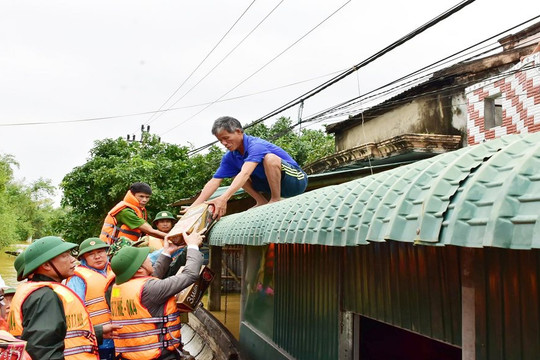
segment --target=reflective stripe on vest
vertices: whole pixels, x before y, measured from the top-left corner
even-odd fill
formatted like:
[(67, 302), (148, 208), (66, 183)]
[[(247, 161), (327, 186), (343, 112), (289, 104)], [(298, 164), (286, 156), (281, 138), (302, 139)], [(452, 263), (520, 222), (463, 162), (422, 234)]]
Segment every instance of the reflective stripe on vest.
[(174, 295), (164, 304), (163, 316), (153, 316), (143, 304), (141, 299), (144, 285), (149, 280), (155, 278), (149, 277), (134, 278), (120, 285), (114, 284), (111, 296), (111, 310), (112, 324), (124, 326), (117, 331), (118, 335), (114, 340), (116, 352), (126, 359), (155, 359), (160, 357), (164, 348), (173, 352), (180, 344), (180, 319)]
[[(99, 272), (93, 269), (83, 265), (76, 266), (75, 275), (82, 279), (84, 281), (86, 290), (84, 302), (87, 307), (91, 320), (94, 325), (99, 325), (107, 323), (111, 320), (109, 307), (104, 296), (108, 288), (115, 278), (115, 276), (108, 263), (107, 267), (106, 276)], [(69, 284), (70, 279), (66, 282)]]
[(147, 221), (147, 213), (145, 208), (140, 208), (140, 203), (130, 191), (128, 191), (123, 200), (110, 210), (105, 219), (103, 226), (101, 230), (100, 239), (104, 241), (110, 245), (118, 240), (121, 235), (133, 241), (137, 241), (142, 236), (142, 232), (137, 229), (131, 229), (124, 224), (121, 226), (117, 226), (116, 216), (118, 213), (126, 208), (130, 208), (135, 212), (137, 216)]
[(97, 343), (93, 327), (88, 313), (83, 303), (77, 295), (69, 288), (59, 283), (53, 282), (27, 282), (21, 284), (12, 300), (9, 318), (10, 332), (13, 336), (21, 337), (23, 330), (23, 318), (22, 307), (27, 298), (35, 291), (44, 287), (49, 287), (55, 292), (62, 302), (66, 319), (67, 330), (64, 343), (65, 347), (64, 354), (67, 360), (99, 360)]

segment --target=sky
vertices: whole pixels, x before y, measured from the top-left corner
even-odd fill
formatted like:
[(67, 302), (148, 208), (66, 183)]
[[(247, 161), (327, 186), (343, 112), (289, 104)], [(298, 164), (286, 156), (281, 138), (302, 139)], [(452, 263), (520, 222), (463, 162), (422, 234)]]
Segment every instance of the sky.
[[(11, 154), (20, 165), (15, 170), (16, 179), (27, 184), (41, 178), (50, 179), (55, 186), (74, 168), (85, 163), (96, 140), (123, 137), (133, 133), (140, 140), (141, 124), (149, 125), (151, 133), (159, 135), (164, 142), (198, 147), (215, 140), (210, 133), (212, 122), (219, 116), (230, 115), (247, 124), (267, 114), (370, 56), (459, 3), (455, 0), (377, 0), (311, 0), (159, 1), (125, 0), (112, 1), (0, 0), (0, 155)], [(369, 91), (540, 14), (540, 3), (528, 0), (478, 0), (470, 5), (306, 102), (301, 115), (306, 116)], [(299, 109), (295, 107), (280, 114), (297, 120)], [(54, 199), (58, 205), (61, 195), (59, 191)]]

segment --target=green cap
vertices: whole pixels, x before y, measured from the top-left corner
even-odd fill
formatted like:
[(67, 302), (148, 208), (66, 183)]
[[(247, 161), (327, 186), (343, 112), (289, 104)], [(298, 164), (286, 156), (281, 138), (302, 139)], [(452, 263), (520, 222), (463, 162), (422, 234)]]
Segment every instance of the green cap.
[(47, 236), (37, 240), (28, 246), (25, 251), (24, 262), (24, 267), (23, 278), (25, 278), (37, 269), (41, 265), (53, 259), (57, 256), (65, 252), (73, 249), (77, 247), (77, 244), (66, 242), (58, 236)]
[(79, 251), (78, 256), (79, 260), (83, 254), (99, 249), (108, 249), (109, 245), (102, 240), (98, 238), (94, 237), (84, 240), (79, 246)]
[(121, 284), (126, 282), (132, 278), (133, 276), (142, 265), (146, 259), (151, 249), (145, 246), (140, 248), (128, 246), (120, 249), (112, 259), (111, 262), (111, 267), (116, 276), (115, 280), (116, 284)]
[(14, 267), (16, 271), (17, 275), (17, 281), (21, 281), (24, 279), (23, 274), (24, 270), (25, 256), (24, 257), (25, 252), (23, 250), (23, 252), (19, 254), (16, 258), (14, 262)]
[(169, 219), (173, 221), (173, 222), (177, 220), (176, 218), (171, 212), (167, 211), (160, 211), (155, 217), (153, 221), (153, 225), (155, 226), (155, 223), (160, 220), (167, 219)]

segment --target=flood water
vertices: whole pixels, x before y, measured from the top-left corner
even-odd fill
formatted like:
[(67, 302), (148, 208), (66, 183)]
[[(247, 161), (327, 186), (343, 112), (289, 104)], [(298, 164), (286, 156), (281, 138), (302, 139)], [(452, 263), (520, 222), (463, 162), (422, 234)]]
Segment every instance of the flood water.
[(7, 285), (13, 287), (17, 287), (18, 283), (16, 279), (16, 272), (13, 266), (13, 263), (16, 257), (12, 255), (7, 254), (6, 251), (19, 251), (23, 249), (29, 245), (25, 243), (16, 244), (0, 249), (0, 274)]

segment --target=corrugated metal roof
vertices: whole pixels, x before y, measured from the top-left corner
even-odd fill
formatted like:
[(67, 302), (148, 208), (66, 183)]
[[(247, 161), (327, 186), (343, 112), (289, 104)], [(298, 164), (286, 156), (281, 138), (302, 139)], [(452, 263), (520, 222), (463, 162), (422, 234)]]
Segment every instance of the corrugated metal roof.
[(540, 133), (522, 135), (510, 135), (478, 145), (461, 149), (377, 174), (342, 184), (319, 189), (282, 201), (225, 217), (215, 225), (210, 235), (210, 244), (215, 245), (235, 244), (260, 245), (267, 243), (295, 243), (343, 246), (367, 244), (371, 241), (393, 240), (438, 245), (456, 245), (470, 247), (489, 246), (520, 249), (540, 248)]

